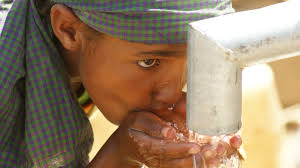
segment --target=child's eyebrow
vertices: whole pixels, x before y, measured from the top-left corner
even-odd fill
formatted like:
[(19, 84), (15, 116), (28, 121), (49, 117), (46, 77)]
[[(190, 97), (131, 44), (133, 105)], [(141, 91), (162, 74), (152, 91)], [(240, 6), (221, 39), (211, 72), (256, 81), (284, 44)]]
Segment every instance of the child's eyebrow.
[(140, 52), (134, 55), (139, 56), (153, 56), (168, 57), (184, 57), (186, 55), (186, 51), (172, 51), (158, 50), (154, 50), (152, 51)]

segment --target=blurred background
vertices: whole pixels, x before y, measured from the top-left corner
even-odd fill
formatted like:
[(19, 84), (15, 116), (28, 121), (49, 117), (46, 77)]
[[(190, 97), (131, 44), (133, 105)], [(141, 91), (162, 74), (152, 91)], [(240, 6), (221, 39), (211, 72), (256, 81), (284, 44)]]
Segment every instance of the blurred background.
[[(300, 131), (299, 127), (300, 119), (300, 56), (274, 62), (248, 67), (243, 70), (243, 90), (242, 111), (243, 115), (242, 119), (243, 123), (241, 134), (244, 142), (243, 147), (246, 157), (243, 163), (243, 168), (300, 168)], [(106, 120), (98, 109), (91, 104), (86, 110), (90, 119), (94, 131), (95, 141), (90, 156), (91, 160), (95, 156), (97, 152), (117, 127)], [(237, 12), (259, 8), (273, 4), (282, 2), (285, 0), (232, 0), (233, 6)], [(13, 0), (0, 0), (0, 31), (3, 24), (6, 12)], [(255, 25), (252, 26), (255, 30)]]

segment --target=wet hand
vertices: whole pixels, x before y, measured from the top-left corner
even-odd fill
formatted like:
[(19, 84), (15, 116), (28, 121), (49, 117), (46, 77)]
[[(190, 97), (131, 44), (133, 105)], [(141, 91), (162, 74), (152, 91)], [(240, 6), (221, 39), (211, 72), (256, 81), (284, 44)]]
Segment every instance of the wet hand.
[(122, 168), (126, 164), (130, 167), (138, 167), (140, 168), (142, 163), (146, 165), (151, 168), (184, 168), (193, 166), (194, 158), (200, 163), (202, 159), (200, 158), (202, 157), (200, 153), (201, 149), (199, 145), (195, 143), (187, 142), (182, 142), (176, 141), (176, 130), (166, 122), (164, 121), (154, 114), (149, 112), (137, 112), (130, 115), (121, 125), (119, 129), (115, 134), (119, 134), (119, 138), (122, 139), (119, 153), (122, 160)]
[(125, 119), (97, 154), (88, 167), (97, 168), (105, 167), (106, 168), (141, 168), (143, 164), (144, 164), (151, 168), (182, 168), (193, 167), (193, 163), (197, 160), (197, 165), (201, 165), (202, 157), (200, 151), (202, 150), (198, 144), (189, 142), (180, 142), (176, 140), (176, 130), (166, 122), (153, 113), (147, 112), (133, 112)]
[(238, 135), (228, 135), (220, 137), (214, 137), (201, 135), (199, 139), (195, 140), (193, 137), (191, 140), (191, 131), (187, 128), (186, 123), (186, 95), (184, 92), (183, 95), (177, 103), (172, 111), (168, 110), (158, 111), (156, 112), (158, 116), (172, 124), (176, 128), (177, 134), (182, 135), (176, 137), (181, 137), (179, 141), (195, 142), (199, 144), (201, 148), (200, 154), (202, 159), (202, 164), (205, 164), (207, 168), (216, 167), (220, 165), (222, 158), (231, 157), (232, 155), (236, 155), (239, 157), (241, 157), (238, 150), (242, 143), (242, 138)]
[[(183, 132), (186, 137), (187, 135), (185, 117), (185, 95), (177, 104), (172, 111), (168, 110), (151, 113), (152, 112), (136, 112), (130, 113), (120, 126), (101, 149), (89, 167), (100, 167), (113, 168), (117, 167), (128, 168), (140, 168), (144, 164), (151, 168), (185, 168), (189, 167), (194, 168), (195, 162), (198, 168), (204, 168), (204, 165), (209, 168), (213, 167), (217, 167), (220, 163), (222, 157), (228, 157), (237, 152), (237, 148), (241, 145), (241, 138), (238, 136), (233, 136), (213, 144), (212, 137), (204, 137), (202, 140), (206, 142), (201, 144), (194, 142), (178, 140), (178, 134)], [(171, 123), (177, 123), (176, 127), (169, 124)]]
[(229, 158), (233, 155), (236, 155), (236, 157), (239, 157), (239, 154), (238, 149), (240, 146), (242, 142), (241, 137), (238, 135), (233, 135), (233, 136), (213, 137), (207, 137), (203, 136), (203, 140), (208, 142), (206, 144), (204, 143), (201, 147), (201, 153), (204, 159), (204, 163), (207, 167), (208, 168), (213, 168), (218, 167), (221, 163), (222, 158)]

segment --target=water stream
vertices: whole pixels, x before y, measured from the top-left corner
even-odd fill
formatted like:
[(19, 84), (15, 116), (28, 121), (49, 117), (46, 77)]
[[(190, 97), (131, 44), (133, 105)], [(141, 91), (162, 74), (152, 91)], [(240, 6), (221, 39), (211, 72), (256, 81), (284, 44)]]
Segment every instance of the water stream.
[[(200, 135), (192, 131), (189, 131), (189, 136), (187, 137), (180, 133), (177, 136), (178, 139), (182, 141), (185, 141), (197, 143), (201, 146), (201, 145), (209, 143), (215, 148), (217, 147), (218, 143), (218, 142), (223, 141), (229, 143), (229, 137), (225, 135), (217, 136), (211, 136), (208, 140), (207, 136)], [(234, 153), (228, 156), (224, 156), (222, 159), (221, 157), (221, 164), (217, 168), (241, 168), (241, 160), (239, 155), (237, 154), (239, 153)], [(195, 156), (193, 156), (193, 168), (199, 168), (199, 165), (197, 165), (197, 161)], [(201, 168), (207, 168), (208, 166), (205, 162), (204, 158), (203, 160), (204, 163), (203, 163)]]

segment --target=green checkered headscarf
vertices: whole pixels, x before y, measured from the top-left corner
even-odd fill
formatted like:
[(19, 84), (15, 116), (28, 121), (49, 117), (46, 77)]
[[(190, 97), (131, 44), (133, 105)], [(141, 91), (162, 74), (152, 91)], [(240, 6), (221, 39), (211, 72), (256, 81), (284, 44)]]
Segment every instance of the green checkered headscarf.
[(134, 42), (153, 43), (159, 44), (164, 43), (170, 44), (173, 43), (185, 43), (186, 39), (187, 24), (190, 22), (220, 15), (228, 13), (233, 11), (230, 0), (89, 0), (88, 3), (84, 0), (77, 0), (75, 3), (74, 0), (54, 0), (55, 2), (64, 4), (72, 8), (76, 15), (85, 23), (97, 30), (116, 37)]
[[(0, 38), (0, 153), (0, 167), (6, 168), (39, 167), (83, 167), (87, 164), (88, 156), (93, 140), (92, 130), (89, 121), (78, 103), (70, 85), (69, 78), (60, 55), (52, 40), (51, 30), (43, 24), (35, 6), (34, 0), (15, 0), (13, 5), (6, 19)], [(230, 0), (51, 0), (55, 3), (61, 3), (71, 8), (82, 21), (98, 31), (129, 41), (155, 44), (170, 43), (185, 43), (186, 37), (187, 23), (193, 21), (232, 12)]]

